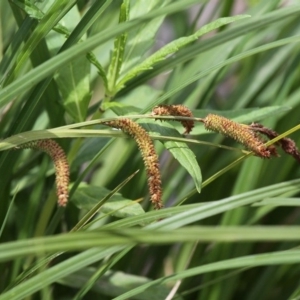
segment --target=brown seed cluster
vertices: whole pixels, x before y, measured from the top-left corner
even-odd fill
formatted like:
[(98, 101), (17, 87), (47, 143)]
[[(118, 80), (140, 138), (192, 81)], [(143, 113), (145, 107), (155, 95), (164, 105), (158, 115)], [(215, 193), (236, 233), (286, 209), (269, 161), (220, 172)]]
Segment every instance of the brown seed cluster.
[(43, 151), (49, 155), (54, 162), (56, 178), (56, 184), (58, 201), (58, 205), (63, 207), (67, 205), (69, 194), (68, 190), (69, 180), (69, 165), (64, 151), (56, 141), (50, 139), (48, 140), (40, 140), (31, 142), (24, 144), (19, 147), (23, 149), (28, 148), (35, 149)]
[[(288, 154), (292, 156), (299, 162), (300, 162), (300, 153), (297, 147), (295, 142), (292, 139), (288, 138), (282, 138), (275, 144), (279, 144), (284, 151)], [(258, 123), (252, 123), (249, 127), (253, 130), (262, 134), (266, 136), (270, 139), (272, 139), (278, 136), (279, 134), (275, 131), (265, 127), (262, 125)]]
[(240, 143), (244, 145), (249, 150), (254, 152), (258, 156), (264, 158), (269, 158), (272, 156), (277, 156), (275, 147), (268, 147), (264, 145), (264, 141), (252, 130), (248, 126), (244, 126), (240, 124), (228, 119), (224, 117), (213, 114), (208, 114), (203, 120), (204, 125), (207, 130), (209, 130), (220, 133), (235, 140)]
[(138, 124), (130, 119), (125, 118), (112, 121), (105, 122), (104, 124), (114, 128), (118, 128), (129, 135), (134, 138), (141, 152), (142, 157), (147, 171), (148, 183), (149, 190), (151, 201), (156, 209), (159, 209), (163, 207), (162, 198), (161, 178), (160, 174), (158, 158), (152, 141), (148, 133)]
[[(182, 105), (160, 105), (153, 108), (152, 113), (153, 115), (164, 116), (174, 116), (189, 117), (193, 117), (193, 115), (190, 109)], [(185, 130), (184, 134), (189, 134), (192, 130), (194, 126), (194, 121), (190, 120), (180, 120), (181, 123)], [(179, 120), (175, 120), (173, 121), (177, 121)]]

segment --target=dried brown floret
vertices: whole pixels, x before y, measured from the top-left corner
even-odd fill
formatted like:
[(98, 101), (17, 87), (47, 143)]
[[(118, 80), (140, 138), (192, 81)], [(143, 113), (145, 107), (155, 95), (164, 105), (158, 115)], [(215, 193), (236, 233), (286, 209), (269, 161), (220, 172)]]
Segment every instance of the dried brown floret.
[(134, 138), (141, 152), (142, 157), (147, 171), (148, 183), (149, 190), (151, 201), (156, 209), (159, 209), (163, 207), (162, 199), (161, 179), (159, 167), (158, 157), (155, 150), (153, 143), (148, 133), (138, 124), (130, 119), (125, 118), (112, 121), (105, 122), (104, 124), (114, 128), (118, 128), (129, 135)]
[[(297, 147), (295, 142), (292, 139), (288, 138), (282, 138), (275, 144), (279, 144), (284, 151), (288, 154), (293, 156), (299, 163), (300, 161), (300, 153)], [(249, 127), (253, 130), (260, 133), (265, 135), (266, 136), (270, 139), (272, 139), (278, 136), (279, 134), (275, 131), (265, 127), (261, 124), (257, 123), (252, 123)]]
[(54, 163), (55, 168), (56, 182), (57, 193), (58, 201), (58, 205), (63, 207), (67, 205), (69, 194), (68, 190), (69, 180), (69, 165), (65, 154), (63, 150), (58, 143), (53, 140), (49, 139), (50, 140), (39, 140), (27, 143), (17, 147), (23, 149), (28, 148), (40, 150), (46, 152), (50, 156)]
[[(193, 115), (190, 109), (182, 105), (160, 105), (153, 108), (152, 113), (153, 115), (164, 116), (174, 116), (189, 117), (193, 117)], [(180, 120), (181, 123), (185, 130), (184, 134), (189, 134), (192, 130), (194, 126), (194, 121), (190, 120)], [(177, 120), (171, 120), (174, 121), (179, 121)]]
[(277, 156), (275, 147), (268, 147), (264, 145), (264, 141), (254, 132), (248, 128), (248, 127), (235, 122), (224, 117), (213, 114), (208, 114), (203, 120), (204, 125), (207, 130), (209, 130), (220, 133), (237, 141), (242, 144), (248, 149), (254, 152), (258, 156), (264, 158), (269, 158), (272, 156)]

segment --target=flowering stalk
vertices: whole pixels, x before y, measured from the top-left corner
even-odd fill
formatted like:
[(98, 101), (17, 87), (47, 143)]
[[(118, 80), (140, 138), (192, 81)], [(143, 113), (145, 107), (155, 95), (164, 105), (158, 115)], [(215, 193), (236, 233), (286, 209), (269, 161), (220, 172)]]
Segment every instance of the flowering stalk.
[(265, 146), (264, 141), (252, 130), (248, 127), (235, 122), (224, 117), (212, 114), (208, 114), (203, 120), (204, 125), (207, 130), (209, 130), (220, 133), (224, 135), (233, 139), (242, 144), (248, 149), (254, 152), (258, 156), (264, 158), (269, 158), (272, 156), (277, 156), (276, 150), (274, 146)]
[[(182, 105), (160, 105), (155, 107), (154, 107), (152, 111), (152, 115), (165, 116), (174, 116), (189, 117), (193, 117), (191, 110), (186, 107)], [(185, 130), (184, 134), (189, 134), (192, 130), (194, 126), (194, 121), (192, 120), (182, 120), (180, 121)], [(176, 119), (173, 121), (177, 121)]]
[[(288, 154), (292, 156), (299, 162), (300, 162), (300, 153), (297, 147), (295, 142), (292, 139), (288, 138), (282, 138), (275, 144), (279, 144), (284, 151)], [(260, 133), (266, 136), (270, 139), (272, 139), (278, 136), (279, 134), (275, 131), (265, 127), (262, 125), (258, 123), (253, 123), (248, 127), (252, 130)]]
[(68, 190), (69, 180), (69, 165), (64, 151), (56, 141), (49, 139), (47, 140), (39, 140), (30, 142), (22, 145), (17, 148), (25, 149), (27, 148), (41, 150), (48, 154), (54, 162), (56, 179), (56, 184), (58, 201), (58, 205), (63, 207), (67, 205), (69, 194)]
[(142, 157), (147, 171), (148, 183), (149, 190), (151, 201), (156, 209), (159, 209), (163, 207), (161, 196), (162, 198), (161, 179), (158, 158), (152, 141), (148, 133), (138, 124), (130, 119), (125, 118), (106, 122), (104, 124), (114, 128), (118, 128), (129, 135), (134, 138), (141, 152)]

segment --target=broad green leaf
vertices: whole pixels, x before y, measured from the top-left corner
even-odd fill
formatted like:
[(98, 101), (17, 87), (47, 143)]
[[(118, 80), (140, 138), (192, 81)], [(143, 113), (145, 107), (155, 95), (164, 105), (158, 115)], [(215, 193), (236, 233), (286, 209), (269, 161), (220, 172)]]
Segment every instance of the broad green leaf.
[[(167, 141), (163, 142), (164, 146), (170, 151), (176, 160), (186, 169), (193, 179), (197, 190), (200, 194), (201, 189), (202, 177), (200, 169), (194, 153), (187, 145), (188, 144), (181, 142)], [(160, 125), (156, 122), (147, 120), (147, 123), (142, 123), (141, 125), (146, 128), (148, 132), (151, 132), (160, 135), (173, 136), (177, 137), (181, 137), (177, 130), (175, 130), (171, 127), (166, 124)]]
[[(125, 217), (137, 215), (144, 213), (144, 211), (139, 203), (135, 203), (131, 200), (124, 198), (120, 193), (115, 193), (108, 202), (105, 203), (100, 211), (106, 214), (111, 214), (117, 217), (123, 218)], [(77, 189), (72, 198), (72, 200), (77, 207), (81, 209), (90, 209), (94, 207), (98, 203), (100, 199), (104, 198), (110, 191), (104, 187), (94, 186), (86, 184), (81, 184)]]
[[(100, 294), (104, 294), (110, 297), (115, 297), (134, 288), (151, 281), (151, 280), (145, 277), (128, 274), (122, 272), (118, 272), (108, 271), (106, 274), (96, 281), (91, 290), (95, 292), (99, 292)], [(63, 285), (75, 288), (81, 288), (88, 280), (92, 276), (96, 270), (91, 268), (87, 269), (84, 269), (59, 280), (58, 282)], [(151, 290), (151, 295), (147, 292), (142, 293), (134, 298), (137, 300), (142, 300), (165, 299), (171, 290), (165, 286), (161, 285), (156, 287)], [(178, 300), (182, 299), (180, 296)]]
[[(118, 191), (125, 185), (135, 176), (138, 171), (137, 171), (128, 177), (115, 188), (111, 191), (105, 194), (100, 201), (98, 199), (95, 203), (90, 209), (80, 220), (72, 230), (71, 229), (72, 232), (77, 231), (87, 224), (87, 223), (91, 218), (95, 216), (95, 215), (111, 197), (112, 197), (117, 194)], [(111, 214), (116, 213), (116, 211), (110, 211)], [(117, 209), (121, 210), (124, 207), (118, 207)], [(123, 216), (122, 211), (119, 215)], [(77, 185), (76, 187), (76, 192), (77, 190)], [(73, 188), (70, 193), (71, 194)], [(83, 200), (86, 200), (86, 196), (85, 199)], [(76, 186), (76, 181), (75, 184)]]
[[(106, 92), (109, 96), (114, 94), (115, 85), (118, 79), (120, 71), (123, 61), (124, 52), (126, 44), (127, 36), (127, 32), (125, 32), (115, 39), (114, 44), (114, 48), (112, 54), (111, 61), (109, 66), (107, 75), (108, 85), (108, 89)], [(129, 9), (130, 1), (128, 0), (123, 0), (123, 2), (120, 9), (119, 22), (120, 23), (122, 23), (128, 21), (129, 17)]]
[(86, 118), (89, 101), (91, 97), (90, 86), (90, 63), (85, 57), (81, 57), (71, 63), (58, 71), (58, 76), (56, 77), (56, 81), (58, 85), (62, 95), (63, 100), (63, 104), (66, 110), (70, 115), (76, 122), (83, 122)]
[(120, 90), (126, 83), (128, 81), (136, 76), (144, 70), (151, 69), (153, 65), (164, 59), (168, 56), (176, 52), (183, 47), (192, 42), (196, 40), (201, 36), (224, 25), (228, 24), (235, 21), (249, 17), (248, 15), (240, 15), (238, 16), (223, 18), (217, 20), (204, 26), (192, 35), (187, 37), (183, 37), (176, 40), (168, 44), (152, 55), (143, 61), (143, 62), (132, 69), (124, 76), (118, 84), (117, 90)]
[[(90, 88), (90, 64), (84, 55), (76, 60), (58, 70), (55, 79), (63, 99), (62, 103), (68, 113), (74, 121), (80, 122), (85, 120), (89, 101), (91, 97)], [(75, 28), (80, 21), (80, 15), (75, 6), (73, 7), (61, 21), (68, 26), (66, 37), (70, 36), (70, 32)], [(48, 44), (51, 44), (55, 51), (60, 48), (65, 41), (65, 36), (52, 31), (48, 36)]]

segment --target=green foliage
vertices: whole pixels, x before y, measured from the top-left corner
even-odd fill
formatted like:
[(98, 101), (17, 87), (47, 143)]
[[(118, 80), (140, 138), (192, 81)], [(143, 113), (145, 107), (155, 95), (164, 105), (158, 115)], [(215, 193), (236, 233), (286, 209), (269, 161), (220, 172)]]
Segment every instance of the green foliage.
[[(123, 60), (124, 54), (127, 38), (127, 32), (123, 32), (120, 36), (115, 39), (114, 45), (114, 49), (112, 55), (110, 64), (108, 70), (108, 75), (107, 73), (108, 80), (107, 93), (109, 96), (109, 94), (113, 95), (114, 93), (115, 85), (119, 75)], [(119, 24), (120, 23), (125, 22), (129, 20), (129, 0), (124, 0), (120, 8)]]
[(250, 16), (235, 16), (237, 17), (221, 18), (215, 21), (204, 26), (193, 34), (189, 36), (180, 38), (168, 44), (146, 59), (140, 64), (138, 65), (125, 75), (119, 83), (116, 89), (118, 92), (122, 88), (125, 83), (136, 76), (143, 71), (150, 69), (158, 62), (164, 60), (167, 56), (175, 53), (182, 48), (188, 44), (193, 42), (203, 35), (220, 27), (230, 23)]
[[(300, 51), (299, 4), (281, 5), (281, 1), (240, 1), (225, 0), (218, 6), (206, 0), (173, 0), (31, 1), (0, 1), (1, 38), (0, 44), (0, 171), (0, 299), (23, 299), (29, 297), (40, 299), (223, 299), (299, 299), (299, 293), (300, 172), (300, 164), (281, 150), (280, 157), (267, 160), (256, 157), (222, 135), (206, 131), (199, 120), (211, 112), (244, 124), (258, 122), (293, 140), (299, 146), (300, 72)], [(159, 158), (165, 209), (154, 211), (151, 207), (144, 164), (134, 140), (121, 131), (105, 127), (104, 122), (125, 117), (138, 122), (154, 141)], [(44, 153), (18, 149), (22, 144), (39, 139), (56, 139), (66, 152), (70, 166), (70, 198), (66, 208), (57, 207), (54, 165)], [(152, 107), (161, 104), (182, 104), (190, 108), (194, 116), (195, 126), (190, 135), (184, 137), (181, 123), (168, 116), (158, 121), (151, 113)], [(242, 2), (241, 14), (234, 13)]]

